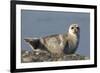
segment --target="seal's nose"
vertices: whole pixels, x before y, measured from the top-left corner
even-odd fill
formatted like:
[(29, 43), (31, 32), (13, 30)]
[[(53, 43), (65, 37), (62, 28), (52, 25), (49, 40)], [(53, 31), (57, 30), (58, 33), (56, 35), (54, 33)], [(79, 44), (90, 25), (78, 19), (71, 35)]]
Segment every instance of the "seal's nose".
[(76, 28), (74, 29), (74, 33), (76, 33), (80, 30), (77, 28)]

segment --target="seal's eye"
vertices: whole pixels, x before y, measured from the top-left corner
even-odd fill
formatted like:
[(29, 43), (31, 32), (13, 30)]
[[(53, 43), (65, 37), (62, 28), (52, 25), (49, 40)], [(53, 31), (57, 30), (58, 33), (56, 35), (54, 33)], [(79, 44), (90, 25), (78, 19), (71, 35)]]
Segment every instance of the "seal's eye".
[(78, 29), (79, 29), (79, 27), (75, 27)]
[(71, 29), (74, 29), (74, 27), (71, 27)]

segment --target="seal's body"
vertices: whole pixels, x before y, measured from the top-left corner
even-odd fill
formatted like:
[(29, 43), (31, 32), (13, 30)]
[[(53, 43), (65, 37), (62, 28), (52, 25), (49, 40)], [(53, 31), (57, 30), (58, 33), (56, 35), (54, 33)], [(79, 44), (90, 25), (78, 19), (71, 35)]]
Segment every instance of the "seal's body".
[(38, 39), (34, 38), (36, 39), (32, 38), (28, 38), (24, 40), (33, 48), (33, 50), (36, 49), (41, 49), (46, 50), (53, 54), (58, 54), (59, 55), (64, 53), (65, 54), (71, 54), (75, 53), (75, 52), (77, 49), (79, 43), (80, 29), (78, 25), (79, 24), (73, 24), (71, 25), (70, 26), (68, 32), (67, 32), (63, 34), (57, 34), (44, 37), (38, 38), (40, 39), (36, 38)]

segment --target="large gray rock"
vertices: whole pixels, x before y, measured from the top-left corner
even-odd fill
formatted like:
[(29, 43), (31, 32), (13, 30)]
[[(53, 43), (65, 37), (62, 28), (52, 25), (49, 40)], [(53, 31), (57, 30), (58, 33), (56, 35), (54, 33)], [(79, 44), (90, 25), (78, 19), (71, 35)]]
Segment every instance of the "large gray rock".
[(64, 54), (59, 57), (55, 55), (57, 54), (52, 55), (48, 52), (43, 50), (38, 49), (34, 51), (22, 51), (21, 54), (21, 61), (22, 63), (35, 62), (41, 62), (54, 61), (64, 61), (77, 60), (85, 60), (90, 59), (88, 57), (79, 55), (80, 54), (67, 54), (69, 55)]

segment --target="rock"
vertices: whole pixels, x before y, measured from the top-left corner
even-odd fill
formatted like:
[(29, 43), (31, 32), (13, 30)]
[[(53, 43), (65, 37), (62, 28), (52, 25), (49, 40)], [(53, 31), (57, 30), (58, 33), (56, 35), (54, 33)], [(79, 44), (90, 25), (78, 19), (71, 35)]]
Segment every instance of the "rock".
[(31, 57), (33, 57), (30, 51), (23, 51), (21, 54), (21, 62), (32, 62), (33, 60), (33, 58)]
[(26, 51), (28, 50), (22, 51), (21, 56), (21, 61), (22, 63), (35, 62), (41, 62), (54, 61), (64, 61), (77, 60), (88, 60), (89, 58), (85, 56), (82, 56), (78, 54), (68, 54), (70, 55), (63, 54), (62, 56), (58, 57), (57, 57), (54, 55), (52, 55), (48, 52), (43, 50), (37, 49), (38, 50), (30, 51)]

